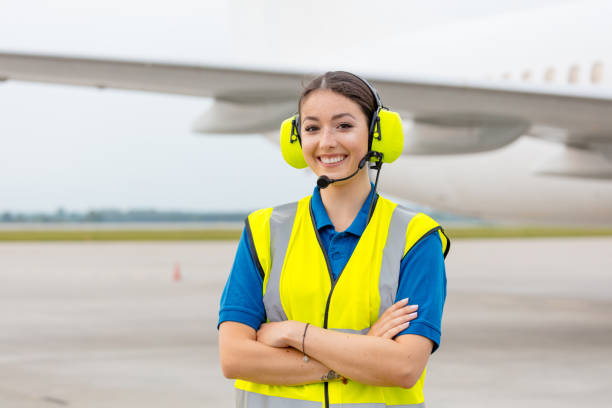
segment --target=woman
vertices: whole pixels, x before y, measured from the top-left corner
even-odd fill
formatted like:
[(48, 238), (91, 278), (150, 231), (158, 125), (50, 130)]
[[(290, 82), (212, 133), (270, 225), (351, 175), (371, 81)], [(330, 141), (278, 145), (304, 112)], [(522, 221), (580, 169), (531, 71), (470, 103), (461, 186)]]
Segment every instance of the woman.
[(256, 211), (248, 217), (231, 273), (222, 296), (219, 323), (219, 344), (222, 368), (226, 378), (236, 378), (237, 407), (322, 407), (355, 404), (359, 406), (416, 406), (424, 403), (422, 390), (425, 368), (429, 355), (439, 346), (441, 316), (446, 293), (444, 262), (449, 242), (438, 224), (424, 214), (414, 214), (377, 195), (363, 164), (373, 160), (378, 171), (383, 162), (393, 161), (400, 154), (403, 136), (398, 115), (384, 110), (374, 88), (358, 76), (345, 72), (329, 72), (314, 79), (304, 90), (299, 101), (299, 114), (284, 123), (281, 132), (281, 145), (285, 159), (295, 167), (308, 167), (320, 178), (312, 195), (292, 204)]

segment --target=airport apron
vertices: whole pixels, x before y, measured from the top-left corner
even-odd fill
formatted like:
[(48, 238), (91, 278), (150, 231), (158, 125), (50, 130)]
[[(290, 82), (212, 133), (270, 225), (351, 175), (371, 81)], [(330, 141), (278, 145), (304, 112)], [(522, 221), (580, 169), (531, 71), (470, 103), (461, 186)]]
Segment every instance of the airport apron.
[[(425, 214), (415, 214), (382, 197), (378, 197), (372, 217), (341, 274), (335, 280), (316, 228), (309, 195), (298, 202), (254, 212), (247, 217), (246, 227), (256, 265), (263, 277), (263, 298), (268, 322), (294, 320), (341, 332), (365, 334), (385, 310), (394, 303), (399, 280), (400, 264), (403, 257), (419, 240), (430, 234), (439, 234), (445, 256), (449, 248), (449, 241), (440, 226)], [(348, 403), (352, 407), (419, 407), (424, 405), (423, 386), (425, 371), (413, 388), (371, 386), (350, 380), (291, 386), (268, 385), (239, 380), (235, 383), (238, 407), (259, 408), (306, 408), (337, 407)]]

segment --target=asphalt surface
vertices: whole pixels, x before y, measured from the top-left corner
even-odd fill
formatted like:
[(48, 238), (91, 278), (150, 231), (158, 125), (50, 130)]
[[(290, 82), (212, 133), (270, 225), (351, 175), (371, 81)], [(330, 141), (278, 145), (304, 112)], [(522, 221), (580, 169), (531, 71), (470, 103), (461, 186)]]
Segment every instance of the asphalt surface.
[[(164, 243), (0, 243), (0, 407), (185, 407), (233, 407), (233, 383), (223, 378), (218, 361), (216, 324), (219, 298), (234, 256), (236, 242)], [(448, 296), (446, 304), (441, 347), (430, 359), (425, 389), (428, 407), (610, 407), (612, 392), (612, 238), (561, 238), (557, 239), (455, 240), (447, 262)]]

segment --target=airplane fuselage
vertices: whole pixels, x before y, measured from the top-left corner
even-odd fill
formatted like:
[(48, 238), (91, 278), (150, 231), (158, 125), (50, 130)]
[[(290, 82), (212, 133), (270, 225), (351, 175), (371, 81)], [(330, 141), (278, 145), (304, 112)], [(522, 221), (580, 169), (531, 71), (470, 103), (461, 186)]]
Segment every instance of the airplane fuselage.
[(561, 225), (590, 225), (599, 226), (612, 225), (612, 180), (576, 178), (534, 174), (534, 169), (543, 157), (559, 154), (565, 146), (529, 137), (523, 137), (510, 145), (495, 151), (465, 155), (447, 156), (403, 156), (395, 162), (382, 168), (380, 186), (381, 190), (398, 197), (433, 208), (488, 220)]

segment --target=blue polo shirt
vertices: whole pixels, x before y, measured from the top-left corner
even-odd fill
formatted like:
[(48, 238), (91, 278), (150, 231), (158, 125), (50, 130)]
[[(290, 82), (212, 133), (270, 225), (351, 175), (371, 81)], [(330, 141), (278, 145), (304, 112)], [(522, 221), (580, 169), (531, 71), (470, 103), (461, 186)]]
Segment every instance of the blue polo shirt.
[[(446, 295), (446, 279), (443, 253), (441, 241), (437, 233), (424, 237), (411, 249), (401, 261), (398, 287), (396, 301), (409, 297), (409, 304), (419, 304), (418, 317), (410, 323), (409, 327), (398, 334), (417, 334), (431, 339), (434, 343), (434, 352), (440, 344), (442, 314)], [(256, 330), (267, 320), (263, 300), (263, 280), (255, 264), (253, 255), (250, 251), (249, 238), (245, 228), (242, 234), (233, 265), (221, 298), (218, 326), (225, 321), (233, 321), (245, 324)], [(315, 223), (331, 265), (333, 276), (337, 277), (346, 265), (367, 225), (367, 219), (372, 193), (368, 196), (351, 225), (344, 232), (336, 232), (323, 204), (318, 187), (315, 187), (311, 201)]]

